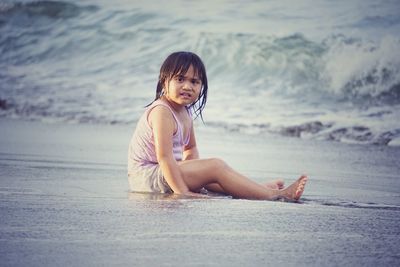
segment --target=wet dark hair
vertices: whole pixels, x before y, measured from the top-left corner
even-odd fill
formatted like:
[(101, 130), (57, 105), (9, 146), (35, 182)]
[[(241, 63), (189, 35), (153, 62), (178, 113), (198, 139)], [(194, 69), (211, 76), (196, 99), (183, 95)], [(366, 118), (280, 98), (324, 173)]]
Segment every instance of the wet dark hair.
[(156, 100), (160, 99), (165, 81), (169, 80), (178, 75), (184, 75), (192, 64), (195, 74), (198, 76), (202, 83), (202, 87), (198, 99), (187, 108), (191, 108), (196, 116), (195, 118), (200, 117), (203, 122), (202, 111), (206, 104), (207, 98), (208, 84), (206, 72), (205, 67), (200, 57), (193, 53), (189, 52), (179, 51), (181, 52), (175, 52), (171, 54), (166, 58), (161, 67), (158, 81), (157, 86), (155, 99), (147, 106), (149, 106)]

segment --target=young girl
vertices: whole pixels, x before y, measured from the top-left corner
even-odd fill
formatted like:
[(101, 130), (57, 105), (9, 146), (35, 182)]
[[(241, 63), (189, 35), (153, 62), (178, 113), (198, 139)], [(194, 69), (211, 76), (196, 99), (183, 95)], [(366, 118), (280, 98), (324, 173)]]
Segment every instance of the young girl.
[(177, 52), (168, 56), (161, 67), (157, 87), (155, 100), (149, 105), (139, 121), (129, 145), (128, 166), (128, 178), (131, 191), (170, 193), (203, 197), (204, 195), (197, 193), (203, 188), (215, 192), (227, 194), (237, 198), (271, 200), (282, 198), (290, 200), (297, 200), (302, 196), (307, 179), (304, 175), (285, 189), (282, 181), (275, 181), (265, 184), (259, 184), (251, 180), (234, 170), (223, 161), (217, 158), (199, 159), (199, 155), (192, 120), (192, 113), (202, 118), (202, 111), (206, 103), (208, 86), (206, 72), (203, 62), (196, 54), (189, 52)]

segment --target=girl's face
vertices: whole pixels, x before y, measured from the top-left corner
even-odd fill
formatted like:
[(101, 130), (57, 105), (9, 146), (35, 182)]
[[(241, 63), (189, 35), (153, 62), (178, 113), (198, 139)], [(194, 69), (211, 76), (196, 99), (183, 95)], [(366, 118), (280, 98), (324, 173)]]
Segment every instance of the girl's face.
[(201, 80), (195, 73), (193, 66), (191, 65), (188, 70), (185, 74), (180, 74), (173, 77), (169, 80), (166, 80), (164, 86), (164, 95), (166, 96), (167, 100), (172, 102), (175, 104), (182, 106), (188, 106), (193, 103), (198, 99), (202, 86)]

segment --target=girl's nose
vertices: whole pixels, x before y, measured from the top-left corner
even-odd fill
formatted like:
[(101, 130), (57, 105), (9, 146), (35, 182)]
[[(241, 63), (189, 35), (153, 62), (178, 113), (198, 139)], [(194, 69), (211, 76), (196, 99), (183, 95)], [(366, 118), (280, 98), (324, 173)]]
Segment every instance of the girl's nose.
[(183, 88), (186, 89), (192, 89), (192, 83), (189, 81), (185, 81), (183, 85)]

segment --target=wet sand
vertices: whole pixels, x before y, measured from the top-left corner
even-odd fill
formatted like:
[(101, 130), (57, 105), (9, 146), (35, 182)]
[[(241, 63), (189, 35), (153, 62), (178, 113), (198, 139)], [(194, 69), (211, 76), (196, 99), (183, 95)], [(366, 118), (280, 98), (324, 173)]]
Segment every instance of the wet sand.
[(288, 183), (295, 180), (299, 174), (306, 173), (311, 177), (300, 203), (239, 200), (226, 197), (215, 197), (208, 199), (177, 198), (167, 195), (129, 193), (126, 175), (126, 153), (133, 126), (117, 125), (94, 125), (48, 124), (0, 119), (0, 221), (0, 248), (1, 266), (224, 266), (395, 266), (400, 264), (400, 147), (364, 146), (272, 136), (267, 137), (245, 136), (238, 133), (225, 133), (202, 126), (197, 133), (201, 157), (221, 157), (237, 169), (260, 182), (281, 177)]

